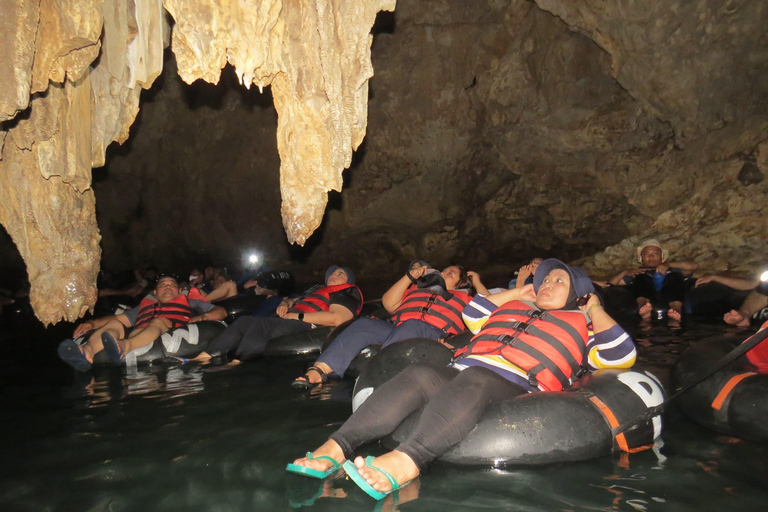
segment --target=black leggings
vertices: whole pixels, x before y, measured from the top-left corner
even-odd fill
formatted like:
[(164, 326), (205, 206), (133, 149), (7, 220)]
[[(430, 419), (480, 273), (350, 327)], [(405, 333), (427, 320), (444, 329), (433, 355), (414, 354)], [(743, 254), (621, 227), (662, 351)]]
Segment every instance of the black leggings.
[(356, 448), (393, 432), (405, 418), (415, 411), (426, 405), (414, 430), (406, 441), (399, 445), (396, 449), (408, 455), (422, 471), (432, 460), (439, 457), (461, 441), (474, 427), (484, 412), (491, 405), (527, 392), (522, 387), (507, 380), (490, 370), (482, 367), (470, 367), (461, 372), (451, 367), (436, 367), (424, 364), (415, 364), (407, 368), (375, 391), (338, 431), (330, 436), (342, 449), (346, 458), (351, 458)]
[(238, 318), (221, 334), (211, 341), (207, 351), (210, 355), (215, 356), (235, 350), (235, 359), (246, 360), (262, 354), (268, 342), (274, 338), (311, 329), (311, 324), (296, 320), (273, 317), (257, 317), (243, 316)]

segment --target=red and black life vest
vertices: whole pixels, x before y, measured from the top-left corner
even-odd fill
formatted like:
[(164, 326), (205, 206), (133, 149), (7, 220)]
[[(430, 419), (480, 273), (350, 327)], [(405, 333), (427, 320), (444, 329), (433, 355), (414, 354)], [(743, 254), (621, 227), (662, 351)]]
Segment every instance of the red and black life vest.
[(394, 313), (392, 320), (397, 326), (408, 320), (414, 319), (423, 321), (451, 335), (463, 332), (465, 327), (462, 317), (462, 310), (471, 302), (471, 297), (466, 292), (455, 290), (448, 291), (453, 296), (447, 300), (441, 297), (439, 293), (424, 289), (412, 288), (404, 294), (404, 300)]
[(558, 391), (566, 388), (580, 375), (586, 361), (588, 336), (588, 319), (581, 310), (558, 310), (542, 311), (530, 302), (510, 301), (494, 311), (481, 330), (467, 346), (456, 352), (456, 357), (472, 355), (499, 355), (526, 373), (531, 387), (547, 391)]
[(210, 302), (200, 291), (199, 289), (195, 287), (191, 287), (188, 292), (187, 295), (188, 299), (193, 300), (199, 300), (205, 302)]
[(139, 306), (139, 312), (134, 328), (145, 327), (152, 319), (159, 317), (170, 319), (173, 328), (186, 324), (193, 317), (198, 314), (190, 305), (187, 296), (180, 294), (170, 301), (165, 303), (158, 302), (153, 296), (149, 295), (143, 298)]
[(302, 312), (306, 313), (319, 312), (328, 312), (331, 304), (330, 294), (352, 288), (355, 288), (360, 295), (360, 300), (355, 314), (359, 315), (362, 309), (362, 302), (363, 300), (361, 291), (353, 284), (339, 284), (341, 285), (326, 286), (301, 297), (293, 304), (289, 310), (291, 312)]
[[(768, 341), (763, 341), (751, 349), (745, 354), (750, 363), (757, 367), (760, 373), (768, 373)], [(768, 328), (768, 322), (766, 322), (761, 326), (760, 330)]]

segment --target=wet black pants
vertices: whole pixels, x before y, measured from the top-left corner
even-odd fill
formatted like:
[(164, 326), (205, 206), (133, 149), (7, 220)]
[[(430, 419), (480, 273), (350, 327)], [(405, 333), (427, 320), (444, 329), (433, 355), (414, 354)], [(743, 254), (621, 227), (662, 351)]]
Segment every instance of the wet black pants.
[(297, 320), (274, 317), (257, 317), (243, 316), (238, 318), (221, 334), (211, 341), (207, 352), (211, 355), (215, 356), (233, 351), (235, 359), (244, 360), (251, 359), (263, 353), (269, 341), (274, 338), (311, 329), (311, 324)]
[(461, 441), (474, 427), (487, 408), (492, 404), (513, 398), (526, 392), (523, 388), (507, 380), (490, 370), (479, 367), (470, 367), (461, 372), (451, 367), (438, 367), (422, 364), (415, 364), (407, 368), (375, 391), (330, 439), (338, 443), (348, 459), (353, 457), (356, 448), (393, 432), (405, 418), (415, 411), (425, 407), (416, 426), (408, 439), (398, 446), (397, 450), (405, 453), (422, 469), (431, 461), (439, 457)]

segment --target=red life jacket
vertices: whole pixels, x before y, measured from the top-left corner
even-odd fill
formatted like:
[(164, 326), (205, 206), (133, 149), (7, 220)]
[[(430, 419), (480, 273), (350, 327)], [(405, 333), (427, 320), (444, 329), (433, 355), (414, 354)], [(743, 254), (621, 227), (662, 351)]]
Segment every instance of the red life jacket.
[(360, 301), (354, 314), (359, 315), (362, 309), (362, 292), (353, 284), (342, 284), (340, 285), (326, 286), (299, 298), (292, 306), (288, 312), (302, 312), (306, 313), (319, 312), (328, 312), (331, 304), (330, 294), (336, 292), (352, 288), (357, 290), (360, 295)]
[(425, 289), (412, 288), (404, 294), (404, 300), (394, 313), (392, 320), (397, 326), (408, 320), (414, 319), (423, 321), (441, 330), (447, 334), (458, 334), (464, 331), (465, 327), (462, 317), (462, 310), (471, 302), (471, 297), (466, 292), (455, 290), (448, 291), (453, 296), (448, 300), (443, 299), (438, 293)]
[(204, 296), (203, 296), (199, 289), (195, 287), (191, 287), (188, 292), (187, 295), (188, 299), (193, 300), (199, 300), (205, 302), (211, 302)]
[(139, 312), (134, 328), (145, 327), (152, 319), (160, 317), (170, 319), (173, 328), (186, 324), (193, 317), (198, 314), (190, 305), (187, 296), (180, 294), (167, 303), (162, 303), (150, 295), (143, 298), (139, 306)]
[(467, 346), (456, 352), (457, 357), (471, 355), (499, 355), (527, 373), (530, 386), (545, 391), (559, 391), (569, 386), (580, 374), (586, 359), (588, 336), (588, 322), (584, 313), (579, 310), (562, 310), (542, 311), (530, 302), (510, 301), (494, 311), (481, 330), (470, 342)]
[[(757, 367), (760, 373), (768, 373), (768, 340), (766, 340), (761, 342), (747, 352), (746, 357), (753, 365)], [(768, 328), (768, 322), (766, 322), (762, 325), (760, 330)]]

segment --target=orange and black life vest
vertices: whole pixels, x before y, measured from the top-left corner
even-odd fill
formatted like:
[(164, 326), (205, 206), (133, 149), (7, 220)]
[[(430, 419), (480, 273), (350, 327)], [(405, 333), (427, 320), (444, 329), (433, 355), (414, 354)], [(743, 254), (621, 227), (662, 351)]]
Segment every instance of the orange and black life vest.
[(143, 298), (139, 306), (139, 313), (134, 327), (138, 328), (146, 326), (152, 319), (159, 317), (170, 319), (173, 328), (186, 324), (193, 317), (197, 315), (196, 311), (190, 306), (187, 296), (180, 294), (170, 301), (163, 304), (150, 295)]
[(355, 314), (359, 315), (362, 309), (362, 302), (363, 300), (361, 291), (353, 284), (346, 283), (338, 285), (326, 286), (311, 292), (306, 295), (299, 298), (290, 308), (289, 312), (302, 312), (306, 313), (319, 312), (328, 312), (331, 304), (330, 294), (352, 288), (355, 288), (360, 295), (360, 300)]
[(580, 376), (586, 361), (588, 334), (588, 319), (581, 310), (560, 310), (542, 311), (530, 302), (510, 301), (494, 311), (481, 330), (467, 346), (456, 352), (456, 358), (471, 355), (500, 355), (510, 363), (526, 373), (531, 387), (547, 391), (558, 391), (564, 389)]
[(197, 287), (191, 287), (187, 293), (187, 297), (191, 300), (199, 300), (205, 302), (210, 302), (200, 291)]
[(462, 310), (471, 302), (471, 297), (466, 292), (455, 290), (449, 291), (451, 298), (446, 300), (439, 293), (426, 289), (411, 288), (404, 296), (404, 300), (394, 313), (392, 320), (397, 326), (408, 320), (414, 319), (423, 321), (441, 330), (448, 335), (458, 334), (464, 331), (465, 327), (462, 317)]

